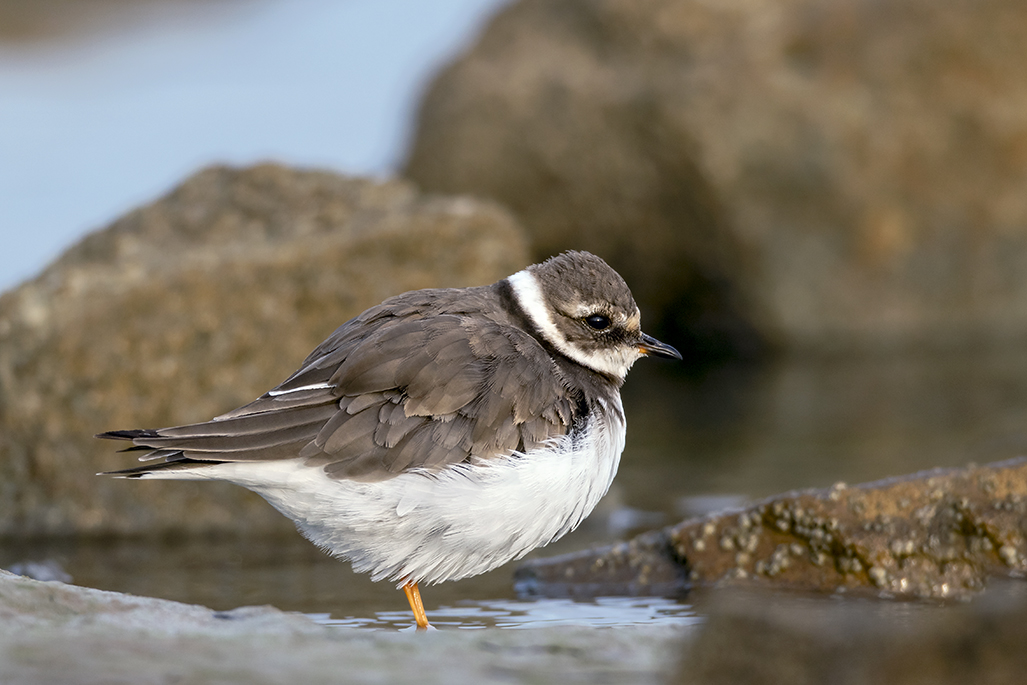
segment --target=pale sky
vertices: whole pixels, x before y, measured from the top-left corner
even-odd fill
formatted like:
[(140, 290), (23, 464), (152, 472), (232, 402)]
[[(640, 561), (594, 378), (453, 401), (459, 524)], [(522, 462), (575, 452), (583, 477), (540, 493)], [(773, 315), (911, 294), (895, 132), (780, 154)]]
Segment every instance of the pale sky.
[(503, 4), (503, 0), (255, 0), (211, 7), (200, 4), (157, 6), (126, 25), (55, 43), (0, 45), (0, 292), (32, 276), (85, 233), (100, 228), (129, 209), (160, 196), (199, 167), (216, 162), (242, 164), (271, 159), (294, 165), (323, 167), (354, 174), (384, 176), (394, 171), (406, 147), (415, 108), (426, 82), (436, 70), (473, 41), (484, 22)]

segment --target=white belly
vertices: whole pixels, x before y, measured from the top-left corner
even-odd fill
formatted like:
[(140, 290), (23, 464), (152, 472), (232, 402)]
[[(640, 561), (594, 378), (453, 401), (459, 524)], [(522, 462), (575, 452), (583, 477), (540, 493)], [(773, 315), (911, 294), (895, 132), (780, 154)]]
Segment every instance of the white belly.
[(369, 572), (374, 580), (415, 581), (429, 584), (481, 574), (556, 539), (573, 529), (589, 514), (608, 489), (616, 473), (625, 439), (625, 426), (618, 396), (573, 440), (565, 436), (544, 449), (492, 460), (480, 465), (461, 465), (439, 473), (409, 472), (386, 481), (370, 483), (328, 479), (321, 468), (304, 466), (301, 460), (229, 463), (187, 471), (156, 472), (153, 476), (226, 480), (254, 490), (295, 523), (305, 536), (332, 554), (350, 560), (357, 572)]

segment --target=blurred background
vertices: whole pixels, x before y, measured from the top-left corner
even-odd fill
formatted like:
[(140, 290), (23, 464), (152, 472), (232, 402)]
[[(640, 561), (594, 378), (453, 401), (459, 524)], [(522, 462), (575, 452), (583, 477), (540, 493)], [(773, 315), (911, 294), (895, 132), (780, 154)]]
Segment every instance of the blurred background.
[[(782, 492), (1018, 456), (1027, 442), (1027, 6), (1017, 0), (745, 0), (468, 0), (357, 2), (313, 0), (0, 0), (0, 242), (0, 535), (0, 568), (37, 561), (84, 584), (200, 602), (219, 608), (265, 602), (305, 611), (351, 614), (376, 590), (306, 544), (260, 498), (231, 486), (110, 481), (91, 475), (132, 461), (89, 437), (102, 430), (202, 421), (252, 399), (283, 378), (339, 323), (391, 294), (414, 288), (488, 283), (564, 249), (591, 249), (621, 271), (637, 296), (646, 330), (684, 351), (685, 364), (639, 363), (624, 389), (630, 433), (619, 479), (600, 511), (550, 553), (613, 539), (715, 508)], [(456, 597), (511, 597), (508, 568), (425, 597), (430, 606)]]
[(7, 289), (30, 277), (88, 231), (102, 227), (136, 205), (153, 200), (200, 167), (214, 162), (244, 164), (266, 159), (377, 176), (395, 173), (408, 142), (414, 109), (428, 77), (469, 42), (500, 0), (443, 0), (429, 5), (412, 2), (328, 2), (321, 0), (1, 0), (0, 7), (0, 232), (5, 248), (0, 255), (0, 289)]

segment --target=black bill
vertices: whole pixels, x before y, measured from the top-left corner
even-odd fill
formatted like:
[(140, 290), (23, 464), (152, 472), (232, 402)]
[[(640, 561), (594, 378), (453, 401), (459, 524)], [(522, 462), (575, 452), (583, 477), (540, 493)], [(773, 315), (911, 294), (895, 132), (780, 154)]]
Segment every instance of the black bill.
[(674, 347), (659, 341), (643, 332), (638, 348), (645, 355), (671, 358), (681, 360), (682, 356)]

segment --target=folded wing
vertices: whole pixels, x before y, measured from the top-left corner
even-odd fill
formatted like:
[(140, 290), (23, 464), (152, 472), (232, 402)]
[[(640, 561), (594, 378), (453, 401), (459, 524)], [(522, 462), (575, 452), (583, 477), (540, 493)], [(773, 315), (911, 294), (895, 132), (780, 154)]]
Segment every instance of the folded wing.
[(436, 470), (454, 464), (525, 452), (568, 432), (582, 411), (581, 400), (563, 385), (551, 382), (560, 375), (553, 361), (535, 339), (519, 329), (493, 321), (454, 314), (421, 317), (411, 310), (379, 306), (339, 329), (310, 355), (298, 372), (256, 401), (205, 423), (153, 430), (107, 432), (97, 437), (132, 440), (131, 450), (150, 450), (142, 459), (146, 465), (115, 473), (135, 477), (158, 470), (202, 468), (215, 463), (304, 458), (308, 464), (320, 466), (333, 478), (369, 481), (383, 480), (413, 469)]

